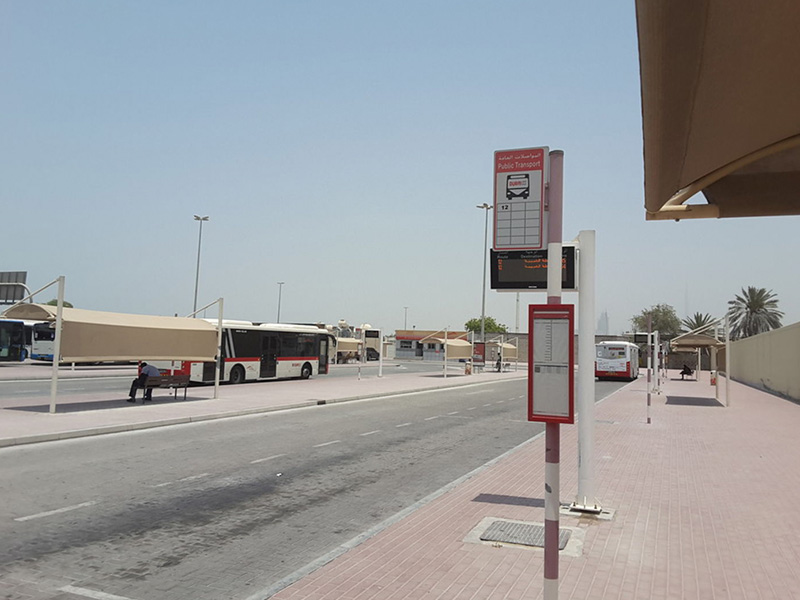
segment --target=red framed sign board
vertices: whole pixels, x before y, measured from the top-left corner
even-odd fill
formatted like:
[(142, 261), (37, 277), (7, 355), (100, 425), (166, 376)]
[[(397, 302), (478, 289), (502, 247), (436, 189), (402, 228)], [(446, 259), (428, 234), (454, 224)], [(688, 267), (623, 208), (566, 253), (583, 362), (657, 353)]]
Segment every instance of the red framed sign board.
[(544, 305), (529, 305), (528, 411), (528, 421), (574, 424), (574, 306), (566, 304), (546, 304)]

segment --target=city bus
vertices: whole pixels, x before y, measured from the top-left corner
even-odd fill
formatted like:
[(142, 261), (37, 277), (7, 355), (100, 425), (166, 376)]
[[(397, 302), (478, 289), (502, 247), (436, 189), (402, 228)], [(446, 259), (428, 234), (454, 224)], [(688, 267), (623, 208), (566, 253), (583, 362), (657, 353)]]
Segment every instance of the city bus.
[(23, 362), (27, 356), (27, 351), (25, 347), (25, 326), (23, 321), (10, 319), (0, 319), (0, 362)]
[(599, 379), (626, 379), (632, 381), (639, 377), (639, 347), (632, 343), (621, 341), (604, 341), (596, 344), (595, 376)]
[(31, 358), (35, 360), (48, 361), (53, 361), (55, 334), (55, 323), (47, 322), (37, 322), (32, 325)]
[[(267, 324), (244, 321), (223, 320), (222, 343), (223, 366), (219, 380), (236, 384), (248, 381), (297, 378), (306, 379), (314, 375), (328, 373), (329, 353), (335, 350), (335, 336), (325, 329), (311, 325)], [(169, 361), (148, 361), (164, 373), (190, 375), (190, 381), (197, 383), (212, 383), (215, 379), (215, 362)], [(207, 320), (216, 324), (214, 319)]]

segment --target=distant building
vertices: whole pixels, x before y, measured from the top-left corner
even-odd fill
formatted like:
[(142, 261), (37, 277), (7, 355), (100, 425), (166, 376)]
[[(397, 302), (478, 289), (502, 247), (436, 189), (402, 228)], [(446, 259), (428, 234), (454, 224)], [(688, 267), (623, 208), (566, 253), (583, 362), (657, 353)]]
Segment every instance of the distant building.
[(596, 334), (599, 335), (609, 335), (609, 320), (607, 311), (604, 310), (601, 314), (598, 320)]

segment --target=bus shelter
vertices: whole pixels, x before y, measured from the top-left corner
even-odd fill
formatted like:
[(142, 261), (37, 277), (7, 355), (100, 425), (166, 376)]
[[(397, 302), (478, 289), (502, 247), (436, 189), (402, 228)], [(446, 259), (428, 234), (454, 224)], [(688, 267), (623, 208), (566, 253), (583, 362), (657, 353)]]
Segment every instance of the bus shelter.
[(697, 357), (697, 363), (696, 376), (698, 376), (701, 365), (701, 352), (706, 349), (710, 353), (711, 367), (712, 372), (716, 371), (717, 367), (717, 353), (720, 349), (725, 347), (725, 343), (720, 341), (709, 335), (701, 333), (688, 333), (670, 340), (670, 351), (674, 353), (696, 353)]
[[(159, 360), (214, 361), (217, 349), (217, 328), (211, 323), (202, 319), (115, 313), (63, 307), (62, 339), (60, 349), (60, 362), (81, 362)], [(56, 322), (56, 306), (36, 304), (18, 304), (5, 311), (4, 316), (11, 318)]]
[[(57, 365), (61, 362), (77, 362), (167, 360), (216, 361), (219, 331), (215, 325), (202, 319), (115, 313), (72, 308), (61, 308), (61, 330), (56, 332), (58, 339), (58, 356), (54, 356), (54, 371), (51, 389), (51, 413), (55, 411), (55, 402), (57, 383)], [(6, 318), (51, 322), (55, 329), (57, 321), (57, 306), (24, 303), (12, 306), (3, 313)]]

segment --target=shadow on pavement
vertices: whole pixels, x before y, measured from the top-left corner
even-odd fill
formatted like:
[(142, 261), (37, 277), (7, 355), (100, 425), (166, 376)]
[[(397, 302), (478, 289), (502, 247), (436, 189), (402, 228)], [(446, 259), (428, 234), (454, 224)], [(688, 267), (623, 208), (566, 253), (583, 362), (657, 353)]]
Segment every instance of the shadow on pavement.
[[(111, 409), (117, 409), (125, 407), (143, 407), (141, 397), (135, 403), (131, 403), (124, 399), (118, 399), (78, 402), (60, 401), (57, 405), (56, 413), (67, 413)], [(153, 401), (148, 401), (144, 406), (185, 403), (203, 400), (206, 398), (195, 398), (187, 396), (185, 401), (181, 395), (177, 400), (170, 396), (154, 397)], [(39, 405), (13, 406), (6, 407), (2, 410), (15, 410), (40, 413), (48, 413), (50, 408), (49, 404), (41, 404)]]
[(480, 494), (471, 501), (478, 502), (519, 506), (541, 508), (545, 507), (544, 499), (494, 494)]
[(723, 407), (725, 406), (714, 398), (706, 397), (694, 397), (672, 396), (667, 396), (666, 405), (700, 406), (711, 407)]

